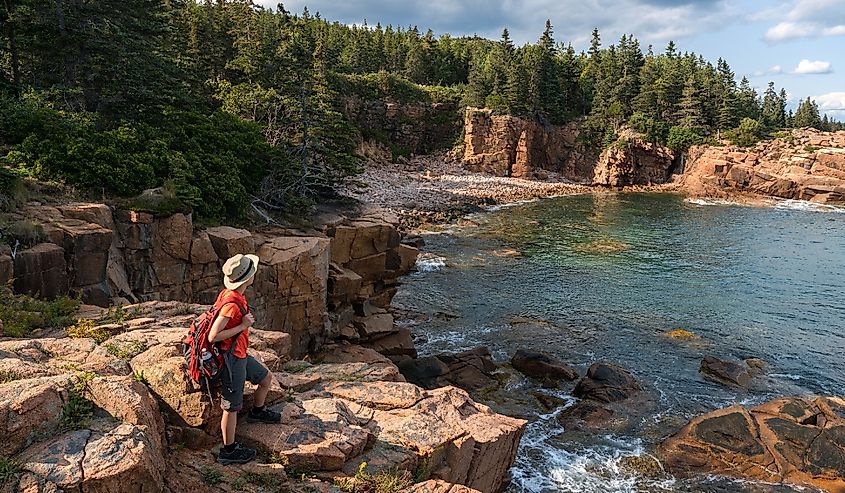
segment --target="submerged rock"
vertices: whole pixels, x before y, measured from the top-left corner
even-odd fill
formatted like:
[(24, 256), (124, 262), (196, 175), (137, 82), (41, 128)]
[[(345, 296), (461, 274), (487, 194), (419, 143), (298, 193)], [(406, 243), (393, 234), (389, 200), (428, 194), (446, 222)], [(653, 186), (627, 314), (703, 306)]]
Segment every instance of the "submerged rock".
[(542, 380), (547, 383), (555, 384), (561, 380), (571, 381), (575, 380), (580, 376), (574, 368), (547, 355), (542, 353), (533, 351), (520, 349), (514, 355), (511, 360), (511, 364), (516, 370), (529, 377)]
[(708, 413), (694, 419), (676, 434), (665, 441), (657, 450), (668, 470), (675, 474), (715, 474), (744, 479), (818, 487), (834, 492), (845, 491), (845, 399), (821, 397), (817, 398), (782, 398), (751, 408), (736, 405)]
[(708, 378), (724, 384), (745, 387), (750, 383), (752, 376), (749, 370), (748, 366), (708, 356), (702, 360), (699, 372)]
[(642, 391), (642, 387), (628, 370), (612, 364), (602, 363), (595, 363), (587, 370), (587, 375), (579, 381), (573, 393), (577, 397), (608, 403), (621, 401), (630, 398)]

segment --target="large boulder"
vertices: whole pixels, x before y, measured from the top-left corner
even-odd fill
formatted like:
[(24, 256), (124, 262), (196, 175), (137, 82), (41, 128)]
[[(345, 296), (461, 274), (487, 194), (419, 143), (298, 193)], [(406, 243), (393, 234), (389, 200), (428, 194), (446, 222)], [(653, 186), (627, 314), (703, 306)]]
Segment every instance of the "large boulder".
[(144, 384), (126, 376), (108, 376), (93, 378), (87, 385), (87, 394), (97, 407), (107, 412), (119, 421), (143, 427), (151, 444), (156, 450), (163, 451), (164, 447), (164, 422), (157, 402), (148, 389)]
[(329, 239), (315, 237), (277, 237), (262, 245), (258, 251), (261, 262), (253, 288), (254, 296), (250, 301), (257, 318), (257, 324), (270, 330), (289, 333), (291, 337), (291, 357), (296, 358), (319, 348), (329, 325), (326, 309), (327, 288), (329, 269)]
[(838, 398), (781, 398), (752, 408), (736, 405), (708, 413), (694, 419), (676, 434), (659, 446), (658, 452), (668, 470), (675, 474), (714, 474), (761, 481), (819, 487), (829, 491), (845, 491), (845, 400)]
[(632, 397), (641, 391), (642, 387), (628, 370), (615, 365), (604, 363), (594, 363), (588, 370), (586, 376), (579, 381), (573, 393), (575, 396), (607, 403), (622, 401)]
[(511, 364), (514, 368), (528, 377), (538, 379), (544, 382), (554, 384), (561, 380), (571, 381), (576, 380), (579, 376), (578, 372), (573, 368), (543, 353), (527, 350), (520, 349), (514, 355), (511, 360)]
[(498, 367), (492, 360), (489, 350), (484, 347), (452, 354), (445, 354), (415, 359), (409, 359), (399, 362), (398, 367), (407, 380), (426, 389), (432, 389), (452, 385), (468, 391), (474, 391), (491, 386), (496, 382), (493, 373)]
[(177, 424), (195, 427), (212, 427), (214, 419), (219, 415), (219, 406), (214, 406), (205, 392), (189, 378), (185, 369), (184, 357), (175, 345), (156, 345), (131, 359), (130, 364), (134, 372), (142, 373), (153, 395), (159, 400), (162, 410), (170, 414), (171, 418), (176, 420)]
[(68, 396), (67, 388), (70, 384), (71, 376), (60, 376), (19, 380), (0, 385), (0, 433), (4, 437), (0, 444), (0, 456), (9, 457), (19, 452), (43, 435), (52, 433), (60, 424), (63, 408)]
[(162, 471), (165, 463), (144, 428), (129, 424), (122, 424), (106, 431), (85, 430), (73, 431), (33, 446), (19, 456), (22, 469), (58, 486), (62, 491), (80, 491), (95, 493), (161, 491), (163, 484)]
[[(224, 261), (229, 258), (237, 254), (253, 254), (255, 251), (255, 239), (249, 231), (228, 226), (220, 226), (207, 229), (205, 232), (218, 258)], [(208, 254), (209, 259), (211, 254)]]

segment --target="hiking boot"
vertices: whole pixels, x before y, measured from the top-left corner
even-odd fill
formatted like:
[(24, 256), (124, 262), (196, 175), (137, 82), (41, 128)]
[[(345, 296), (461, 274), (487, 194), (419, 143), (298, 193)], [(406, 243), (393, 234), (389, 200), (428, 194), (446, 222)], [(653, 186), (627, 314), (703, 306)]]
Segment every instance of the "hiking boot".
[(227, 452), (225, 448), (221, 448), (218, 457), (218, 462), (225, 465), (232, 464), (245, 464), (255, 459), (257, 453), (255, 449), (243, 447), (238, 443), (231, 452)]
[(268, 423), (280, 423), (281, 419), (281, 413), (264, 408), (260, 410), (253, 408), (248, 413), (246, 418), (247, 422), (253, 423), (257, 422)]

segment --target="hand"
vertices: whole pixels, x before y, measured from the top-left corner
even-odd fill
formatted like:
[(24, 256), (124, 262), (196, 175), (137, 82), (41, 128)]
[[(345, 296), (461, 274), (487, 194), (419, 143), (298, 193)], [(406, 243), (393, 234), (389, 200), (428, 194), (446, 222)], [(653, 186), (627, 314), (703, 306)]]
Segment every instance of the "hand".
[(248, 312), (245, 316), (244, 314), (241, 324), (244, 330), (249, 328), (252, 327), (255, 322), (255, 318), (253, 314), (249, 313)]

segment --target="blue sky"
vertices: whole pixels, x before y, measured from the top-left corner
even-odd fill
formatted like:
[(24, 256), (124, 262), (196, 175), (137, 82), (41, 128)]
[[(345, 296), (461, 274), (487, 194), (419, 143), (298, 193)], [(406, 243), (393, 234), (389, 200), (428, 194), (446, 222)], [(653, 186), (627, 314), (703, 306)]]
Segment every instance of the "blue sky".
[[(546, 18), (552, 19), (557, 40), (574, 44), (577, 49), (585, 49), (593, 27), (598, 27), (605, 43), (615, 42), (622, 34), (633, 33), (644, 48), (651, 44), (660, 52), (671, 38), (681, 51), (694, 51), (713, 61), (721, 56), (727, 60), (739, 78), (747, 75), (754, 86), (762, 90), (770, 80), (790, 93), (790, 107), (795, 107), (798, 98), (812, 96), (829, 116), (845, 121), (845, 0), (456, 0), (406, 0), (402, 1), (370, 0), (291, 0), (284, 2), (285, 8), (298, 14), (306, 5), (312, 13), (319, 12), (324, 18), (350, 24), (367, 20), (369, 24), (417, 25), (421, 29), (432, 28), (436, 34), (477, 35), (497, 39), (506, 26), (516, 42), (534, 42), (541, 34)], [(259, 0), (266, 7), (274, 7), (279, 2)]]

